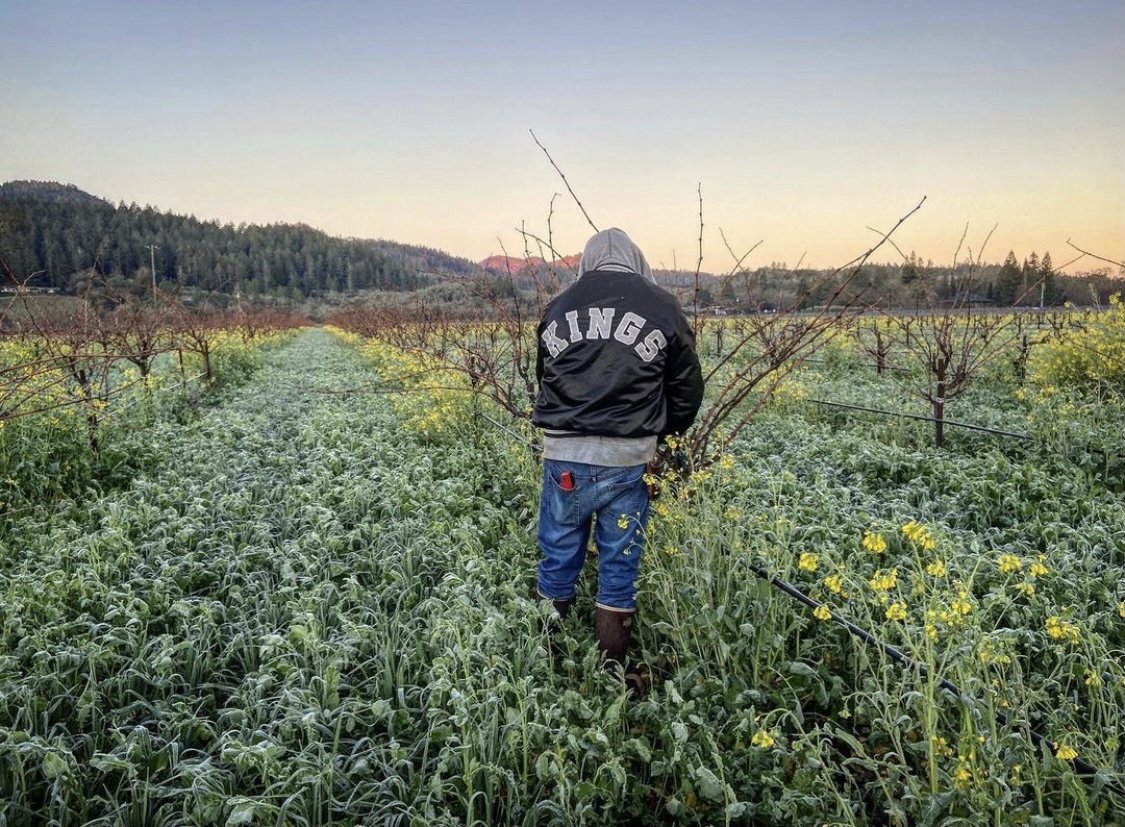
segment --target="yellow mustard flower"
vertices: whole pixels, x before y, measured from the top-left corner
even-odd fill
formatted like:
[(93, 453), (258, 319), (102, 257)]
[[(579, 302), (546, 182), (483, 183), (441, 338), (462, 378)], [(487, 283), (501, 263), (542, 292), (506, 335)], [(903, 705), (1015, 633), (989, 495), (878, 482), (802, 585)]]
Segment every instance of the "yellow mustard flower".
[(925, 526), (913, 520), (911, 520), (903, 526), (901, 530), (904, 536), (925, 550), (933, 550), (936, 544), (931, 534)]
[(1036, 588), (1034, 584), (1030, 581), (1026, 581), (1016, 585), (1016, 590), (1025, 596), (1030, 597), (1035, 594)]
[(1079, 629), (1077, 624), (1062, 620), (1057, 616), (1051, 616), (1046, 619), (1045, 627), (1048, 634), (1052, 639), (1077, 643), (1080, 638)]
[(827, 605), (821, 604), (814, 610), (813, 614), (818, 620), (827, 621), (832, 619), (832, 614)]
[[(1002, 665), (1007, 665), (1011, 663), (1011, 657), (1005, 654), (996, 652), (986, 640), (981, 646), (978, 654), (982, 663), (996, 663)], [(994, 681), (994, 686), (998, 685)]]
[(1059, 744), (1056, 750), (1056, 757), (1060, 760), (1074, 760), (1078, 755), (1076, 749), (1069, 745)]
[(894, 603), (886, 609), (885, 614), (886, 619), (893, 621), (900, 621), (905, 620), (907, 613), (906, 605), (903, 602), (899, 601)]
[(759, 729), (753, 736), (751, 740), (752, 745), (764, 749), (769, 749), (775, 744), (775, 740), (767, 730), (763, 729)]
[(876, 554), (881, 554), (887, 550), (887, 543), (884, 537), (878, 533), (869, 531), (864, 534), (862, 542), (864, 548)]
[(817, 570), (819, 563), (819, 556), (813, 553), (805, 552), (801, 554), (798, 565), (798, 567), (802, 570), (810, 572), (814, 572)]
[(831, 592), (838, 595), (844, 595), (844, 590), (843, 585), (844, 581), (841, 575), (835, 574), (825, 578), (825, 587)]
[(946, 575), (948, 570), (944, 561), (938, 560), (932, 562), (926, 566), (926, 572), (933, 577), (942, 577)]
[(1017, 572), (1022, 568), (1022, 561), (1016, 556), (1012, 554), (1003, 554), (999, 559), (998, 566), (1001, 572), (1006, 574)]
[(1029, 574), (1034, 578), (1044, 576), (1048, 574), (1050, 570), (1043, 562), (1044, 556), (1040, 555), (1038, 560), (1029, 567)]
[(875, 592), (884, 592), (889, 591), (897, 586), (897, 569), (893, 569), (886, 571), (879, 569), (868, 583)]

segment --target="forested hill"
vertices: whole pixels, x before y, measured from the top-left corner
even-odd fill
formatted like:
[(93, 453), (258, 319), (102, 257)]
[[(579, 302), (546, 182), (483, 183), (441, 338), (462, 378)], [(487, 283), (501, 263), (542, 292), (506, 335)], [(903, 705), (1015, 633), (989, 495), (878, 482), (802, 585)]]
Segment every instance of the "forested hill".
[[(413, 290), (438, 278), (461, 277), (477, 272), (476, 264), (435, 250), (384, 241), (336, 238), (306, 225), (232, 225), (164, 212), (148, 206), (113, 204), (72, 186), (51, 182), (15, 181), (0, 185), (0, 258), (13, 277), (36, 287), (74, 292), (92, 276), (119, 289), (145, 291), (152, 283), (150, 263), (154, 263), (159, 283), (213, 291), (294, 299), (330, 292), (347, 292), (366, 289)], [(0, 271), (0, 283), (9, 281), (8, 274)]]
[(62, 184), (54, 182), (15, 180), (0, 184), (0, 198), (9, 199), (29, 199), (50, 202), (65, 202), (70, 203), (113, 206), (111, 202), (85, 192), (72, 184)]

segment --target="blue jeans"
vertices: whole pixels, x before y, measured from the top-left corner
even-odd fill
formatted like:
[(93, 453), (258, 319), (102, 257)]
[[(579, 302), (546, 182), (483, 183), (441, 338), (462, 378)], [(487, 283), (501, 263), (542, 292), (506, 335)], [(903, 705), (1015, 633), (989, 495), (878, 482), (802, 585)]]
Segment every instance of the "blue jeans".
[[(596, 605), (608, 609), (630, 612), (635, 610), (636, 584), (649, 509), (649, 501), (643, 477), (646, 466), (607, 467), (550, 459), (544, 461), (543, 486), (539, 514), (538, 541), (543, 556), (538, 568), (538, 590), (541, 597), (554, 600), (565, 600), (575, 597), (577, 581), (585, 560), (593, 517), (598, 563), (598, 585)], [(573, 488), (568, 491), (564, 483), (564, 472), (570, 472)]]

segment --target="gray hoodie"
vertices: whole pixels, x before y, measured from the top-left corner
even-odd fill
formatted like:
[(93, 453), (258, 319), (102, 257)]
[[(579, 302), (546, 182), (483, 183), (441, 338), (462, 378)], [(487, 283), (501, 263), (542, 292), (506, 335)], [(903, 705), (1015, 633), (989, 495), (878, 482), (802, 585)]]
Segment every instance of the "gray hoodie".
[(623, 231), (617, 228), (610, 228), (595, 234), (589, 239), (581, 256), (578, 271), (579, 278), (589, 271), (604, 270), (635, 273), (642, 276), (651, 282), (656, 283), (652, 271), (642, 252)]

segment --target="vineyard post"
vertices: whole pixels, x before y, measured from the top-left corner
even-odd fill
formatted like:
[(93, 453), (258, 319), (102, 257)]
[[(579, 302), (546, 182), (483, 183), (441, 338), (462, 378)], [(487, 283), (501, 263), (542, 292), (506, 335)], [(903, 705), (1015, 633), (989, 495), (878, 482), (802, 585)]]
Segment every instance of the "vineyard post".
[(157, 296), (157, 283), (155, 267), (154, 253), (155, 249), (159, 249), (158, 245), (152, 244), (150, 243), (147, 247), (150, 252), (150, 263), (152, 286), (152, 292), (153, 300), (155, 303)]

